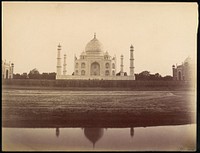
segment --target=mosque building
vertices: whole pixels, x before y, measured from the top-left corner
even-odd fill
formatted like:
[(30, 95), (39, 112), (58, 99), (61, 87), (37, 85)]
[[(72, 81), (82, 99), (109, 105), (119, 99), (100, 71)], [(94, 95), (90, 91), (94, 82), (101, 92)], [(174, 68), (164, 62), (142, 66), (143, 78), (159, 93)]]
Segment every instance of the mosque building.
[(7, 62), (2, 60), (2, 79), (13, 79), (14, 65), (14, 64), (10, 62), (8, 64)]
[(92, 79), (99, 80), (135, 80), (134, 67), (134, 49), (132, 45), (130, 47), (130, 74), (129, 76), (125, 75), (125, 73), (123, 69), (124, 65), (123, 64), (123, 55), (121, 55), (120, 71), (120, 75), (116, 75), (116, 57), (111, 57), (107, 51), (106, 52), (104, 51), (102, 43), (96, 38), (96, 34), (94, 34), (94, 38), (86, 44), (85, 51), (82, 52), (79, 58), (78, 59), (75, 55), (74, 60), (74, 70), (73, 75), (67, 75), (67, 68), (66, 70), (67, 63), (66, 54), (64, 54), (63, 66), (63, 70), (62, 68), (61, 47), (60, 43), (58, 46), (57, 55), (57, 70), (56, 79), (71, 79), (90, 80), (94, 80)]
[(176, 68), (174, 64), (172, 67), (173, 77), (173, 80), (184, 81), (191, 81), (194, 77), (194, 64), (191, 58), (189, 57), (187, 57), (184, 62), (180, 65), (176, 65)]

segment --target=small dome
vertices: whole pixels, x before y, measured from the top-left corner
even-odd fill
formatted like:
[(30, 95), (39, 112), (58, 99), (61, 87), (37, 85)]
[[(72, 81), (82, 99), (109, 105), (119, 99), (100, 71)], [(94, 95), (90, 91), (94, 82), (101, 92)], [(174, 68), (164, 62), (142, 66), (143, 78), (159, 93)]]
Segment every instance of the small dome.
[(83, 51), (81, 54), (82, 55), (86, 55), (86, 52)]
[(184, 65), (186, 63), (190, 64), (192, 60), (190, 57), (187, 57), (184, 62)]
[(103, 54), (105, 55), (109, 55), (107, 51)]
[(103, 51), (103, 46), (101, 42), (97, 39), (96, 40), (96, 35), (94, 35), (94, 38), (88, 43), (87, 44), (85, 48), (86, 53), (89, 54), (102, 55)]

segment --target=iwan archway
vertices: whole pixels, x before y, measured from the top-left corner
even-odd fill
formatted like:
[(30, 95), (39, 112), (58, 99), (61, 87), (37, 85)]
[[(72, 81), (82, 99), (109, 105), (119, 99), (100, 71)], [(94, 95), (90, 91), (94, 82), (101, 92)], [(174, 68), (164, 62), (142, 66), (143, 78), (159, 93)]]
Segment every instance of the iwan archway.
[(93, 76), (100, 76), (100, 64), (97, 62), (93, 62), (91, 65), (90, 74)]

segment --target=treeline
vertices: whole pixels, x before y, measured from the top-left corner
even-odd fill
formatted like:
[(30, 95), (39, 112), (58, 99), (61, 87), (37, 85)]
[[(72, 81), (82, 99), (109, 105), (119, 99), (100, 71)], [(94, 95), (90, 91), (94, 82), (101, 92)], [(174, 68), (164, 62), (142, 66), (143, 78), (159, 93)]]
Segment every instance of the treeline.
[[(158, 73), (152, 74), (151, 75), (149, 71), (142, 71), (141, 73), (137, 74), (135, 74), (135, 75), (136, 80), (143, 80), (147, 81), (150, 80), (148, 81), (154, 80), (152, 81), (158, 80), (163, 81), (161, 80), (165, 81), (169, 81), (173, 80), (173, 77), (169, 75), (167, 75), (163, 77)], [(127, 72), (124, 72), (124, 76), (127, 76)], [(119, 76), (120, 74), (120, 72), (115, 75)]]
[(159, 80), (162, 81), (160, 80), (169, 81), (173, 80), (173, 77), (169, 75), (167, 75), (163, 77), (158, 73), (152, 74), (151, 75), (149, 71), (144, 71), (138, 74), (135, 74), (136, 80), (147, 80), (145, 81), (151, 80), (156, 81), (154, 80)]
[[(49, 73), (44, 73), (40, 74), (38, 70), (36, 68), (32, 70), (27, 74), (28, 73), (18, 74), (19, 73), (15, 74), (14, 74), (13, 78), (16, 79), (38, 79), (55, 80), (56, 78), (56, 74), (55, 72)], [(154, 81), (158, 80), (163, 81), (169, 81), (173, 80), (173, 77), (169, 75), (167, 75), (163, 77), (158, 73), (152, 74), (151, 75), (149, 71), (142, 71), (141, 73), (137, 74), (135, 74), (136, 81), (137, 80), (150, 81)], [(125, 71), (124, 76), (127, 76), (127, 72), (126, 73)], [(119, 76), (120, 74), (120, 72), (115, 75)]]
[(42, 79), (51, 80), (55, 80), (56, 78), (56, 74), (55, 72), (49, 73), (42, 73), (41, 75), (37, 69), (35, 69), (31, 70), (28, 74), (26, 73), (18, 74), (20, 73), (14, 74), (13, 75), (13, 79)]

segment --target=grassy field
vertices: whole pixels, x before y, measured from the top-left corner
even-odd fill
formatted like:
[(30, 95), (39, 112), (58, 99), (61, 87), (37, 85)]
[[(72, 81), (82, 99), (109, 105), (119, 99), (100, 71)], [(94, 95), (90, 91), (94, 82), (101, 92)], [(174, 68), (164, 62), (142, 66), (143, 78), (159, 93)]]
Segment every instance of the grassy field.
[(173, 125), (195, 123), (196, 105), (194, 92), (190, 91), (94, 91), (46, 90), (44, 89), (40, 90), (36, 89), (34, 90), (30, 89), (28, 90), (12, 88), (12, 89), (7, 88), (2, 90), (2, 119), (3, 127), (81, 127), (113, 127), (111, 126), (119, 127), (140, 126), (169, 125)]

